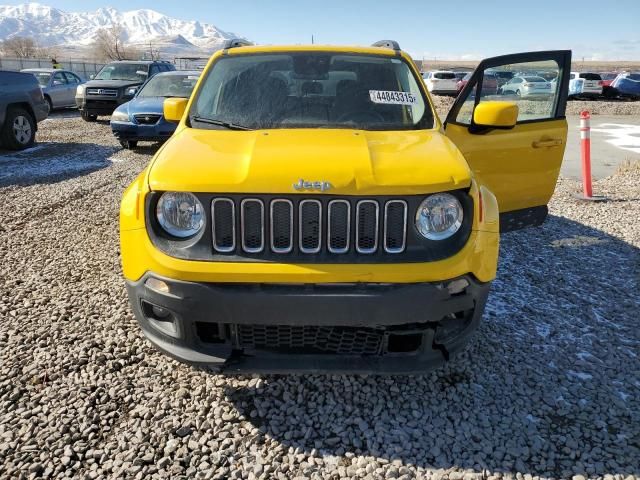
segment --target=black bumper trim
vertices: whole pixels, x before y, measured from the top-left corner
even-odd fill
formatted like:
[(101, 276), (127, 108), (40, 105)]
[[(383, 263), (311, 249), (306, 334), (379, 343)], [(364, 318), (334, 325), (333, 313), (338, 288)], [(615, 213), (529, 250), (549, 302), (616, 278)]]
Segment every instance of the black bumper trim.
[[(148, 274), (137, 282), (126, 282), (131, 305), (146, 336), (161, 351), (182, 362), (229, 372), (289, 373), (293, 372), (410, 373), (422, 372), (438, 366), (461, 349), (480, 322), (490, 284), (478, 282), (470, 276), (463, 277), (470, 283), (464, 292), (451, 296), (443, 285), (449, 283), (389, 284), (274, 285), (270, 284), (212, 284), (175, 281)], [(423, 336), (419, 350), (405, 353), (385, 353), (378, 355), (283, 353), (253, 348), (241, 348), (235, 336), (219, 343), (203, 342), (195, 325), (203, 323), (219, 324), (224, 329), (228, 325), (287, 325), (336, 326), (378, 328), (387, 335), (407, 327), (418, 328)], [(156, 321), (143, 312), (142, 301), (171, 311), (174, 325), (171, 329), (159, 329)], [(451, 314), (469, 311), (468, 318), (454, 336), (441, 334), (456, 320), (450, 320)], [(170, 293), (161, 293), (147, 287), (144, 282), (150, 278), (162, 279), (169, 285)], [(443, 345), (437, 344), (437, 338), (447, 338)]]

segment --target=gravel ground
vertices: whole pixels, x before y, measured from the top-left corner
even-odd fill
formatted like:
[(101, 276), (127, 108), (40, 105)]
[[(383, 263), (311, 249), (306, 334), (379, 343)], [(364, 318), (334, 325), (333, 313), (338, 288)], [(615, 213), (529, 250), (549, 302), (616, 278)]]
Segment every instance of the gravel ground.
[[(640, 101), (590, 101), (576, 100), (567, 102), (566, 115), (579, 115), (583, 110), (587, 110), (593, 115), (631, 115), (640, 116)], [(433, 95), (434, 105), (441, 119), (444, 120), (455, 99), (454, 97)]]
[[(484, 321), (467, 351), (439, 371), (415, 377), (335, 376), (284, 376), (228, 377), (213, 375), (177, 363), (153, 350), (142, 336), (128, 307), (118, 259), (118, 205), (122, 191), (149, 160), (152, 147), (137, 153), (119, 151), (105, 124), (89, 124), (63, 115), (42, 124), (36, 156), (0, 154), (2, 212), (0, 223), (0, 478), (324, 478), (470, 479), (501, 478), (600, 478), (620, 480), (640, 477), (640, 333), (638, 326), (640, 263), (640, 167), (629, 166), (618, 175), (595, 183), (596, 192), (610, 197), (606, 203), (576, 203), (574, 182), (561, 181), (551, 206), (551, 217), (543, 227), (503, 235), (499, 275), (493, 286)], [(56, 173), (47, 177), (45, 167)]]

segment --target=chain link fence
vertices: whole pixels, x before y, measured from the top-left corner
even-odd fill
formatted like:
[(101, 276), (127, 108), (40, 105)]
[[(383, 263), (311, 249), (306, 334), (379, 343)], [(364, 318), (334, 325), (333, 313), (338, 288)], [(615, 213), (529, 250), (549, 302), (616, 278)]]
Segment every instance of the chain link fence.
[[(51, 68), (52, 64), (51, 59), (19, 58), (12, 58), (0, 57), (0, 70), (17, 71), (24, 69), (35, 68)], [(96, 74), (105, 64), (81, 61), (69, 59), (67, 60), (58, 60), (58, 64), (60, 64), (62, 69), (69, 70), (77, 74), (81, 77), (88, 80), (90, 76)]]

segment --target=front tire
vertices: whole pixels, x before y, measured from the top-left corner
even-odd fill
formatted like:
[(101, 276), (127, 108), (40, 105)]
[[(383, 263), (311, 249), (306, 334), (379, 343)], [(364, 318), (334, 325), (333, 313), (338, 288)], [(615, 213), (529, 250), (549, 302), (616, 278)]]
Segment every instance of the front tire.
[(85, 111), (81, 111), (81, 116), (84, 121), (89, 122), (95, 122), (97, 119), (97, 115), (93, 114), (89, 114), (89, 113)]
[(0, 135), (0, 143), (10, 150), (22, 150), (33, 146), (35, 139), (36, 125), (34, 120), (29, 112), (22, 108), (11, 108), (7, 113), (4, 126)]
[(127, 150), (132, 150), (136, 148), (138, 143), (137, 141), (131, 140), (120, 140), (120, 142), (119, 142), (122, 147), (123, 148)]
[(53, 110), (53, 106), (51, 98), (49, 96), (45, 96), (45, 99), (48, 105), (49, 111), (50, 114)]
[(519, 89), (515, 91), (515, 93), (517, 97), (521, 97), (521, 93)]

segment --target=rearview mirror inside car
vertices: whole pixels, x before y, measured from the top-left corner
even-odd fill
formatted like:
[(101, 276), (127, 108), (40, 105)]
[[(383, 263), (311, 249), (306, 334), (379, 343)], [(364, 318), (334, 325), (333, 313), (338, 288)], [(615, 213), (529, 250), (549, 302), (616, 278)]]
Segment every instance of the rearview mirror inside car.
[(164, 102), (163, 109), (165, 120), (172, 122), (180, 122), (185, 112), (188, 101), (188, 99), (184, 98), (168, 98)]
[(519, 111), (516, 103), (505, 101), (481, 101), (475, 108), (473, 116), (473, 123), (478, 127), (484, 127), (502, 129), (511, 129), (516, 125)]

